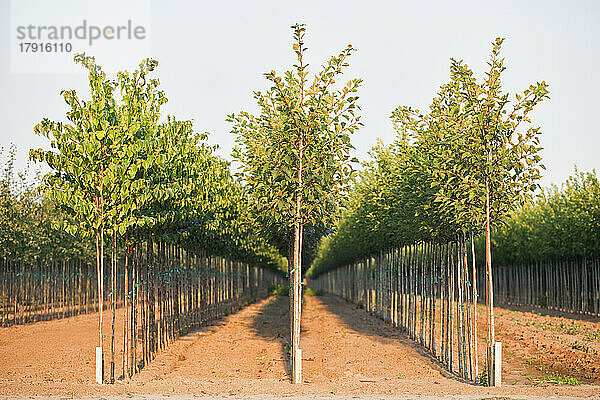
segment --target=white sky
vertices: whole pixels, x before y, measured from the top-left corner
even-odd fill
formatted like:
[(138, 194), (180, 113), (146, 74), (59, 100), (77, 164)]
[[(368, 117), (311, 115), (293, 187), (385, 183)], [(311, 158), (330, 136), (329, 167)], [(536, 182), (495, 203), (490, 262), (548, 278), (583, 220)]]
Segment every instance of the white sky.
[[(308, 60), (314, 71), (330, 56), (351, 42), (358, 50), (350, 61), (352, 67), (346, 78), (361, 77), (364, 81), (360, 94), (364, 127), (352, 139), (361, 160), (379, 137), (386, 144), (393, 140), (394, 134), (389, 118), (390, 112), (400, 104), (426, 108), (440, 85), (449, 79), (449, 57), (463, 59), (480, 76), (484, 72), (492, 41), (496, 36), (507, 37), (502, 51), (508, 68), (504, 75), (503, 88), (511, 93), (543, 79), (550, 84), (551, 99), (533, 113), (533, 122), (542, 127), (543, 160), (547, 168), (542, 184), (559, 183), (572, 172), (574, 163), (581, 170), (599, 169), (600, 81), (600, 1), (438, 1), (434, 2), (318, 1), (285, 2), (231, 1), (155, 1), (151, 3), (151, 56), (159, 61), (157, 74), (169, 99), (163, 110), (181, 119), (194, 119), (196, 131), (209, 131), (211, 143), (220, 145), (219, 153), (228, 159), (234, 140), (225, 115), (242, 109), (255, 111), (252, 90), (264, 90), (268, 86), (261, 73), (274, 69), (280, 72), (293, 64), (290, 26), (296, 22), (307, 23)], [(0, 88), (0, 147), (15, 143), (20, 151), (18, 166), (24, 166), (28, 149), (45, 145), (45, 139), (33, 135), (33, 128), (43, 117), (64, 121), (66, 107), (59, 93), (63, 89), (75, 89), (87, 98), (87, 74), (12, 74), (10, 58), (10, 1), (0, 1)], [(140, 61), (125, 54), (97, 55), (97, 60), (109, 70), (133, 69)], [(56, 7), (56, 15), (68, 13), (68, 9)]]

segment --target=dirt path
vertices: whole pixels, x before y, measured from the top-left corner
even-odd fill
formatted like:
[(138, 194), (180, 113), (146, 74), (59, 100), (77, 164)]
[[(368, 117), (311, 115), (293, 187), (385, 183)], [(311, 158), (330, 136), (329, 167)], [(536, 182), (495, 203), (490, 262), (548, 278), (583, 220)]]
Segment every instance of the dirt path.
[(399, 331), (336, 297), (306, 297), (306, 305), (303, 317), (303, 327), (302, 346), (305, 360), (304, 369), (304, 382), (322, 387), (331, 392), (358, 393), (396, 393), (400, 390), (426, 388), (432, 385), (442, 385), (458, 389), (462, 384), (448, 377), (447, 373), (427, 358), (424, 353)]
[[(250, 306), (212, 325), (184, 336), (158, 355), (154, 361), (130, 382), (99, 386), (93, 383), (93, 348), (95, 344), (96, 316), (91, 315), (0, 329), (0, 395), (77, 396), (139, 396), (144, 394), (178, 396), (191, 393), (197, 396), (224, 395), (228, 397), (255, 396), (262, 398), (291, 397), (318, 395), (322, 398), (383, 395), (472, 396), (488, 397), (492, 395), (585, 396), (597, 395), (600, 391), (599, 386), (583, 385), (573, 387), (553, 385), (538, 387), (518, 382), (494, 389), (476, 386), (461, 382), (449, 375), (397, 329), (336, 297), (306, 297), (302, 325), (303, 334), (301, 344), (304, 362), (304, 384), (294, 386), (289, 383), (285, 346), (288, 341), (288, 317), (287, 298), (270, 298)], [(517, 360), (507, 366), (512, 370)]]

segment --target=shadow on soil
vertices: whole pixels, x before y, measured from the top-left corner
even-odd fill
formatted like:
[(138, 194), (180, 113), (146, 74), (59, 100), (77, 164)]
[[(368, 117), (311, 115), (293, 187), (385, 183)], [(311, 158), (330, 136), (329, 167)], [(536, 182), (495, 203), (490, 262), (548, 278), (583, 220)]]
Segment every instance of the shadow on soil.
[(477, 385), (465, 379), (446, 370), (442, 363), (423, 347), (408, 337), (400, 327), (393, 327), (387, 322), (357, 306), (337, 296), (330, 295), (316, 297), (325, 307), (330, 312), (336, 315), (351, 329), (362, 334), (367, 335), (376, 340), (392, 339), (415, 350), (418, 354), (429, 361), (432, 368), (440, 372), (444, 377), (472, 385)]
[(281, 357), (284, 361), (286, 366), (286, 373), (289, 379), (291, 379), (291, 369), (287, 352), (287, 347), (290, 343), (289, 336), (289, 308), (288, 297), (276, 296), (274, 300), (267, 303), (254, 318), (252, 324), (252, 328), (257, 336), (264, 338), (271, 341), (275, 341), (280, 343)]

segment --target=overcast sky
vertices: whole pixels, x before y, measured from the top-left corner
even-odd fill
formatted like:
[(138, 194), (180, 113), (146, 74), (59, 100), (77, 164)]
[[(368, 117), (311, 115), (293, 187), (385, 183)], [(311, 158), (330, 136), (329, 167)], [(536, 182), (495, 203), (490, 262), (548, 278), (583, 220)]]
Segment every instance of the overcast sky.
[[(148, 55), (160, 61), (157, 74), (169, 100), (163, 111), (182, 119), (193, 119), (196, 131), (210, 131), (210, 142), (220, 146), (219, 154), (228, 159), (234, 139), (225, 120), (227, 114), (241, 110), (256, 110), (251, 92), (268, 88), (262, 73), (273, 69), (281, 72), (294, 64), (290, 25), (299, 22), (307, 24), (308, 61), (314, 70), (349, 43), (358, 49), (350, 61), (352, 66), (345, 78), (360, 77), (364, 82), (359, 94), (364, 126), (353, 138), (358, 157), (363, 159), (379, 137), (386, 144), (393, 140), (394, 133), (388, 116), (397, 105), (411, 105), (422, 109), (427, 107), (439, 86), (449, 79), (449, 57), (463, 59), (480, 77), (485, 70), (493, 39), (499, 35), (506, 38), (503, 48), (507, 69), (503, 78), (503, 89), (512, 93), (542, 79), (549, 83), (551, 98), (534, 111), (533, 122), (542, 128), (543, 161), (547, 168), (542, 184), (561, 183), (572, 171), (575, 164), (582, 170), (599, 169), (600, 80), (600, 1), (594, 1), (413, 1), (407, 2), (327, 1), (266, 2), (252, 1), (156, 1), (148, 5), (150, 46)], [(35, 136), (32, 129), (43, 117), (64, 121), (66, 107), (58, 92), (64, 89), (76, 89), (82, 97), (88, 97), (86, 75), (83, 71), (71, 74), (11, 73), (11, 6), (9, 0), (0, 0), (0, 22), (4, 28), (0, 38), (0, 146), (16, 144), (19, 150), (19, 167), (24, 165), (28, 148), (46, 145), (45, 139)], [(139, 55), (118, 50), (109, 54), (102, 47), (96, 59), (109, 70), (134, 69), (139, 62)], [(71, 13), (73, 18), (84, 18), (80, 10), (70, 11), (66, 0), (46, 0), (57, 5), (53, 12), (45, 12), (47, 19)], [(127, 11), (135, 21), (135, 9)], [(116, 7), (112, 12), (124, 14)]]

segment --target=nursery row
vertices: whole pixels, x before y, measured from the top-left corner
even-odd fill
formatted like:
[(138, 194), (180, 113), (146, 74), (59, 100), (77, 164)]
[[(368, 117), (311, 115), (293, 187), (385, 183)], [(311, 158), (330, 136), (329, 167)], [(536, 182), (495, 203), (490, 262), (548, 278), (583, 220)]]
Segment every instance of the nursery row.
[[(143, 245), (139, 244), (125, 255), (123, 280), (125, 289), (122, 296), (124, 321), (122, 363), (123, 377), (130, 377), (153, 359), (157, 352), (167, 346), (183, 332), (226, 314), (234, 312), (242, 306), (266, 296), (269, 285), (283, 284), (283, 277), (277, 272), (221, 257), (185, 251), (182, 247), (168, 244), (161, 241), (155, 244), (150, 240)], [(115, 335), (122, 334), (114, 331), (115, 308), (119, 300), (111, 294), (113, 329), (111, 336), (110, 381), (115, 382)]]
[[(600, 185), (595, 171), (583, 173), (577, 171), (560, 186), (554, 186), (542, 192), (536, 199), (510, 214), (494, 233), (492, 244), (494, 254), (496, 298), (503, 303), (535, 306), (577, 313), (589, 313), (598, 315), (600, 311), (600, 272), (597, 265), (600, 254)], [(478, 249), (484, 247), (479, 240)], [(480, 256), (479, 265), (483, 262)]]
[[(508, 214), (530, 199), (537, 188), (541, 170), (539, 141), (540, 129), (531, 126), (530, 113), (549, 93), (545, 82), (536, 83), (509, 101), (509, 95), (501, 90), (501, 75), (505, 68), (500, 52), (503, 39), (494, 41), (488, 70), (482, 82), (476, 80), (473, 73), (462, 61), (452, 60), (449, 82), (443, 85), (426, 113), (404, 106), (398, 107), (390, 116), (398, 133), (394, 143), (375, 148), (346, 204), (345, 210), (333, 233), (322, 241), (316, 257), (309, 271), (311, 277), (318, 280), (323, 275), (339, 278), (341, 271), (352, 270), (381, 254), (396, 254), (391, 249), (416, 249), (437, 261), (428, 263), (410, 258), (406, 291), (394, 289), (392, 297), (408, 296), (408, 314), (401, 313), (401, 317), (409, 320), (400, 322), (416, 338), (442, 359), (447, 368), (473, 380), (482, 378), (472, 360), (476, 347), (471, 344), (471, 319), (476, 320), (475, 312), (467, 309), (477, 303), (473, 283), (476, 277), (468, 274), (466, 243), (481, 235), (485, 237), (484, 287), (488, 310), (489, 327), (487, 341), (486, 373), (490, 384), (500, 384), (495, 345), (492, 270), (491, 232)], [(389, 293), (369, 286), (366, 290), (374, 290), (373, 294), (360, 294), (370, 303), (372, 297), (387, 299), (381, 305), (385, 309), (391, 306)], [(433, 309), (438, 300), (443, 302), (436, 308), (440, 311), (439, 330), (439, 353), (433, 344), (434, 320)], [(386, 262), (373, 269), (362, 267), (363, 274), (386, 274)], [(417, 297), (422, 308), (417, 318), (414, 306)], [(421, 329), (430, 336), (421, 337)]]
[[(9, 324), (69, 315), (91, 310), (99, 310), (96, 382), (115, 382), (115, 336), (123, 335), (122, 377), (131, 376), (150, 361), (158, 351), (183, 331), (256, 298), (268, 285), (278, 281), (286, 266), (279, 250), (258, 233), (258, 222), (249, 209), (251, 202), (245, 188), (232, 178), (228, 163), (216, 156), (205, 135), (194, 133), (191, 121), (180, 121), (171, 116), (161, 123), (160, 109), (167, 99), (153, 75), (158, 63), (152, 59), (143, 60), (135, 72), (121, 71), (111, 80), (92, 57), (79, 53), (74, 59), (88, 71), (90, 99), (80, 99), (74, 90), (66, 90), (61, 93), (69, 109), (66, 123), (44, 119), (35, 128), (35, 132), (49, 140), (50, 149), (30, 150), (30, 159), (47, 164), (51, 171), (44, 176), (39, 189), (35, 185), (23, 187), (9, 168), (4, 175), (2, 214), (11, 223), (0, 235), (0, 239), (12, 246), (4, 254), (2, 304), (3, 322)], [(105, 335), (102, 330), (105, 307), (111, 310), (110, 374), (105, 377)], [(126, 320), (124, 332), (115, 332), (115, 314), (120, 306)], [(27, 207), (40, 211), (41, 218), (35, 224), (27, 218)], [(36, 236), (35, 227), (39, 225), (41, 234)]]
[(473, 284), (477, 279), (472, 260), (474, 253), (462, 237), (454, 242), (444, 244), (422, 243), (382, 251), (376, 255), (330, 271), (311, 281), (311, 287), (335, 294), (361, 306), (395, 326), (403, 328), (410, 337), (422, 345), (450, 371), (466, 379), (477, 382), (488, 383), (488, 373), (479, 369), (477, 326), (477, 289)]
[(521, 264), (565, 260), (600, 259), (600, 183), (595, 171), (584, 173), (576, 171), (560, 186), (553, 186), (540, 194), (536, 201), (527, 204), (516, 212), (510, 214), (506, 221), (494, 232), (493, 247), (496, 265)]
[[(270, 285), (283, 283), (282, 274), (245, 263), (203, 253), (192, 253), (180, 247), (160, 241), (154, 244), (150, 239), (131, 247), (117, 259), (114, 273), (104, 276), (102, 299), (103, 309), (110, 309), (113, 323), (110, 337), (110, 382), (115, 381), (115, 354), (121, 359), (122, 377), (130, 377), (153, 359), (157, 351), (163, 348), (181, 333), (233, 311), (246, 304), (265, 296)], [(98, 289), (95, 267), (75, 260), (32, 265), (24, 262), (14, 262), (4, 259), (0, 274), (0, 316), (2, 325), (12, 325), (73, 316), (98, 310)], [(114, 323), (116, 312), (122, 312), (125, 325), (123, 332), (116, 332)], [(114, 349), (115, 337), (123, 336), (123, 349)]]
[[(29, 263), (22, 261), (11, 261), (3, 258), (0, 273), (0, 316), (2, 326), (15, 325), (66, 317), (96, 311), (98, 306), (96, 272), (94, 266), (78, 261), (62, 261)], [(123, 292), (121, 285), (119, 293)]]
[(535, 306), (573, 313), (600, 315), (600, 263), (599, 259), (593, 260), (581, 259), (577, 261), (542, 261), (527, 263), (517, 263), (495, 267), (494, 288), (497, 301), (507, 304)]

